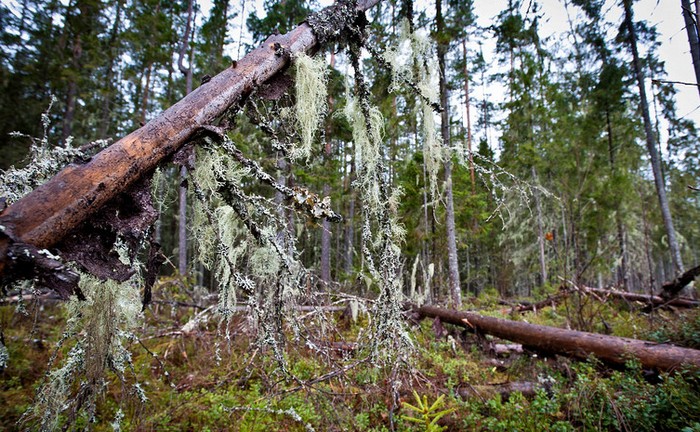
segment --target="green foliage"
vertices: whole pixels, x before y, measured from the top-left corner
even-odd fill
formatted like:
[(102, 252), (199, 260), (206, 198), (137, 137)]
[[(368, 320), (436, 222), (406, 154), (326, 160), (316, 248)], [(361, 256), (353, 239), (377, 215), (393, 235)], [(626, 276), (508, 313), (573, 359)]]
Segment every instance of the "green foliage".
[(693, 311), (685, 314), (682, 318), (675, 316), (670, 320), (665, 321), (661, 326), (649, 332), (646, 336), (651, 340), (663, 343), (671, 343), (689, 348), (700, 349), (700, 313)]
[(570, 392), (565, 398), (570, 404), (570, 417), (581, 423), (584, 428), (653, 431), (658, 430), (679, 430), (686, 426), (691, 425), (700, 418), (700, 410), (697, 405), (700, 400), (696, 385), (698, 378), (697, 372), (691, 373), (686, 372), (674, 375), (662, 375), (660, 384), (654, 386), (643, 379), (640, 366), (632, 361), (625, 373), (616, 371), (608, 378), (602, 378), (598, 376), (592, 364), (580, 364), (575, 367), (577, 377)]
[(444, 401), (445, 395), (440, 395), (432, 404), (428, 402), (428, 398), (426, 394), (421, 398), (414, 389), (413, 394), (416, 404), (413, 405), (403, 401), (403, 407), (411, 410), (415, 414), (401, 416), (404, 420), (422, 425), (423, 432), (439, 432), (443, 431), (447, 428), (438, 425), (438, 421), (447, 414), (451, 413), (456, 409), (452, 408), (441, 410)]

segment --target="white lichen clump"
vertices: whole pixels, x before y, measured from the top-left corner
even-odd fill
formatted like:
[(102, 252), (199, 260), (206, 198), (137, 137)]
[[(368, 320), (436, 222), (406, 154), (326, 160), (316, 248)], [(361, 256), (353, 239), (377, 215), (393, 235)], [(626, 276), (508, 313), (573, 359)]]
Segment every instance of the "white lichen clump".
[[(414, 83), (420, 94), (419, 103), (422, 120), (421, 132), (423, 144), (423, 153), (431, 198), (435, 201), (438, 196), (438, 173), (446, 156), (442, 139), (437, 128), (433, 106), (439, 104), (439, 69), (436, 61), (432, 44), (428, 37), (418, 32), (411, 32), (408, 20), (403, 20), (400, 30), (399, 39), (395, 45), (388, 47), (384, 54), (384, 59), (391, 67), (392, 73), (391, 92), (399, 91), (409, 82)], [(461, 157), (463, 152), (457, 151)]]
[(328, 69), (323, 57), (313, 58), (302, 52), (295, 56), (294, 62), (296, 73), (295, 87), (296, 97), (295, 111), (301, 142), (292, 148), (289, 155), (292, 160), (305, 158), (309, 158), (317, 131), (323, 119), (327, 106), (327, 83)]
[[(405, 235), (405, 229), (398, 219), (398, 205), (402, 191), (387, 184), (382, 161), (381, 146), (383, 142), (383, 128), (384, 120), (378, 109), (365, 100), (357, 100), (348, 89), (344, 113), (352, 129), (358, 175), (354, 185), (359, 189), (363, 204), (363, 222), (361, 231), (363, 255), (367, 269), (379, 287), (379, 296), (376, 301), (372, 321), (372, 331), (368, 334), (373, 354), (379, 360), (394, 362), (397, 356), (406, 356), (410, 351), (412, 343), (404, 325), (402, 317), (402, 282), (400, 278), (401, 256), (401, 245)], [(361, 108), (364, 103), (367, 115)]]
[(68, 137), (62, 146), (52, 146), (49, 140), (49, 132), (50, 120), (49, 113), (56, 100), (53, 96), (49, 108), (40, 116), (43, 129), (43, 135), (40, 139), (17, 132), (11, 132), (10, 137), (30, 140), (30, 158), (25, 167), (21, 168), (12, 167), (5, 171), (0, 170), (0, 196), (6, 199), (8, 205), (15, 202), (32, 191), (52, 177), (67, 165), (78, 158), (83, 157), (84, 153), (78, 148), (72, 148), (73, 137)]
[[(132, 331), (139, 322), (141, 315), (141, 305), (138, 283), (133, 281), (119, 283), (109, 280), (104, 282), (82, 273), (79, 286), (87, 300), (81, 301), (74, 297), (67, 304), (69, 318), (68, 325), (61, 343), (73, 338), (77, 339), (62, 366), (48, 373), (44, 384), (38, 389), (35, 402), (27, 414), (38, 419), (42, 430), (54, 430), (59, 424), (60, 414), (70, 409), (85, 408), (88, 413), (94, 410), (94, 398), (103, 392), (107, 385), (107, 371), (113, 371), (121, 381), (125, 381), (126, 368), (131, 365), (131, 355), (122, 342), (126, 339), (133, 339)], [(78, 379), (82, 380), (77, 395), (72, 395), (74, 382)], [(85, 407), (72, 406), (78, 400), (84, 400)]]

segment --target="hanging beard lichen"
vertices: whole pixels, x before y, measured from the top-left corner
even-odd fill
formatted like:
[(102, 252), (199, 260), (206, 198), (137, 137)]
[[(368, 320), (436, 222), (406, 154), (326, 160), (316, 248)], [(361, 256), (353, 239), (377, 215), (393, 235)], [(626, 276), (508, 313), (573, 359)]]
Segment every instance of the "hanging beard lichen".
[(295, 112), (301, 138), (301, 143), (297, 146), (293, 147), (289, 155), (292, 160), (303, 158), (309, 158), (316, 133), (322, 120), (326, 109), (327, 91), (327, 79), (328, 69), (324, 61), (323, 57), (313, 58), (302, 52), (295, 56), (294, 62), (296, 73), (295, 85), (296, 99)]
[(346, 106), (343, 112), (351, 124), (357, 167), (357, 179), (355, 183), (359, 190), (363, 201), (362, 250), (368, 270), (379, 287), (379, 296), (376, 301), (370, 337), (373, 355), (378, 359), (393, 362), (399, 357), (407, 356), (413, 343), (405, 329), (402, 316), (402, 282), (400, 278), (401, 258), (400, 245), (404, 238), (405, 230), (398, 220), (398, 205), (401, 189), (392, 188), (387, 183), (382, 160), (381, 148), (383, 137), (383, 118), (377, 108), (372, 106), (369, 101), (369, 93), (359, 65), (359, 53), (350, 51), (355, 75), (355, 97), (348, 89)]
[(411, 32), (408, 20), (404, 19), (400, 28), (399, 38), (396, 44), (385, 51), (382, 58), (391, 68), (392, 80), (389, 89), (390, 93), (398, 91), (410, 84), (419, 94), (419, 103), (422, 120), (421, 134), (423, 143), (423, 153), (431, 198), (434, 202), (438, 196), (438, 175), (445, 157), (445, 150), (436, 125), (434, 107), (439, 106), (438, 81), (438, 75), (439, 69), (437, 65), (430, 40), (417, 32)]
[[(126, 382), (125, 374), (127, 367), (131, 365), (131, 354), (123, 345), (123, 340), (133, 338), (131, 331), (138, 323), (141, 313), (140, 294), (138, 288), (139, 284), (132, 281), (121, 283), (109, 280), (103, 282), (87, 274), (81, 274), (80, 287), (87, 300), (80, 301), (73, 296), (67, 305), (69, 318), (67, 327), (58, 347), (70, 339), (77, 338), (75, 344), (68, 353), (62, 367), (48, 372), (43, 385), (38, 388), (35, 402), (24, 415), (25, 420), (33, 419), (39, 422), (40, 430), (53, 430), (60, 426), (62, 421), (72, 422), (78, 414), (77, 410), (89, 416), (88, 420), (95, 415), (95, 398), (106, 390), (108, 384), (106, 371), (113, 371), (121, 382)], [(145, 396), (137, 382), (129, 391), (142, 401), (145, 401)], [(76, 389), (75, 384), (79, 379), (80, 384)]]
[[(227, 136), (219, 142), (209, 141), (198, 153), (198, 164), (191, 179), (196, 198), (195, 231), (198, 235), (198, 249), (204, 265), (214, 271), (219, 284), (219, 304), (217, 310), (223, 318), (218, 329), (225, 328), (226, 339), (229, 340), (229, 321), (235, 309), (238, 294), (243, 294), (248, 302), (252, 327), (257, 330), (258, 345), (271, 347), (275, 357), (283, 370), (287, 371), (283, 349), (283, 315), (288, 307), (297, 303), (300, 292), (297, 287), (306, 275), (305, 269), (296, 261), (296, 252), (284, 232), (286, 221), (280, 219), (277, 211), (278, 203), (258, 195), (248, 195), (239, 185), (246, 184), (246, 177), (252, 177), (267, 183), (274, 181), (258, 165), (247, 160)], [(294, 328), (294, 315), (291, 322)]]

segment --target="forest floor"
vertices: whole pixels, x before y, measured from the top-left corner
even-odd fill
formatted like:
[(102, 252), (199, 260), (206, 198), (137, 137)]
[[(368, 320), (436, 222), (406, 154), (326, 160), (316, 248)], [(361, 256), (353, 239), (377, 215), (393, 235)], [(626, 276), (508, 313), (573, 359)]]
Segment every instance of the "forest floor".
[[(128, 383), (138, 382), (148, 399), (145, 403), (123, 389), (131, 387), (112, 376), (103, 396), (98, 397), (94, 416), (79, 415), (71, 430), (140, 430), (341, 431), (436, 430), (407, 417), (432, 420), (438, 412), (444, 413), (437, 423), (447, 430), (525, 431), (614, 430), (643, 431), (700, 431), (700, 370), (683, 370), (661, 374), (642, 369), (633, 359), (622, 369), (610, 368), (593, 358), (584, 363), (555, 355), (523, 351), (516, 346), (428, 320), (407, 323), (415, 346), (406, 361), (382, 365), (366, 360), (366, 352), (352, 343), (369, 318), (361, 312), (355, 321), (347, 312), (332, 312), (322, 319), (313, 312), (302, 312), (304, 326), (326, 326), (327, 340), (316, 342), (329, 348), (322, 356), (303, 342), (294, 342), (290, 331), (285, 354), (289, 374), (283, 373), (271, 350), (258, 349), (246, 313), (235, 315), (229, 324), (229, 340), (223, 334), (216, 318), (202, 322), (187, 332), (180, 331), (198, 310), (155, 303), (147, 310), (144, 322), (130, 348), (133, 366), (127, 377)], [(65, 307), (55, 302), (27, 302), (27, 314), (17, 313), (15, 305), (0, 304), (0, 323), (9, 353), (9, 363), (0, 373), (0, 430), (33, 429), (32, 423), (16, 423), (31, 404), (51, 357), (58, 352), (57, 366), (69, 347), (55, 348), (65, 326)], [(547, 325), (579, 329), (700, 348), (700, 311), (666, 309), (643, 314), (626, 303), (609, 302), (602, 304), (572, 297), (557, 307), (514, 315), (491, 295), (468, 300), (464, 306), (485, 314)], [(419, 413), (405, 404), (417, 405), (424, 401), (433, 406)], [(113, 424), (117, 412), (124, 413), (118, 424)]]

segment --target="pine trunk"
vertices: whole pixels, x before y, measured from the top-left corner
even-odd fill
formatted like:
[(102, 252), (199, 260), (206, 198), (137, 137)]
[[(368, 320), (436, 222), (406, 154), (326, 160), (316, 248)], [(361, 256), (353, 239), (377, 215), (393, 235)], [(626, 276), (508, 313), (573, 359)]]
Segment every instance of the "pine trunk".
[[(180, 170), (178, 233), (178, 268), (180, 275), (186, 275), (188, 267), (187, 252), (187, 170), (183, 165)], [(188, 5), (188, 13), (185, 31), (183, 38), (179, 54), (178, 65), (180, 72), (185, 75), (186, 83), (186, 95), (192, 92), (192, 77), (193, 73), (191, 63), (191, 54), (189, 67), (185, 67), (183, 61), (188, 49), (193, 17), (193, 0), (189, 0)]]
[(690, 51), (696, 79), (696, 83), (698, 84), (698, 91), (700, 94), (700, 38), (698, 32), (699, 27), (697, 21), (698, 17), (694, 13), (691, 7), (689, 0), (681, 0), (682, 10), (682, 14), (683, 14), (690, 47)]
[(446, 59), (447, 45), (444, 32), (444, 19), (442, 13), (442, 0), (436, 0), (436, 21), (438, 44), (438, 63), (440, 71), (440, 102), (443, 110), (441, 114), (441, 132), (444, 145), (446, 149), (444, 167), (445, 174), (446, 230), (448, 254), (449, 294), (454, 307), (460, 307), (462, 302), (456, 241), (456, 234), (452, 178), (452, 168), (449, 105), (448, 100), (448, 92), (446, 78)]
[(652, 126), (646, 94), (643, 71), (638, 51), (636, 31), (633, 22), (633, 13), (631, 0), (623, 0), (625, 12), (625, 21), (629, 34), (629, 42), (633, 57), (633, 69), (635, 73), (640, 95), (640, 108), (643, 119), (646, 138), (647, 149), (650, 157), (655, 184), (663, 221), (668, 240), (672, 260), (675, 274), (679, 274), (683, 272), (683, 265), (669, 206), (662, 174), (660, 158), (656, 144)]

